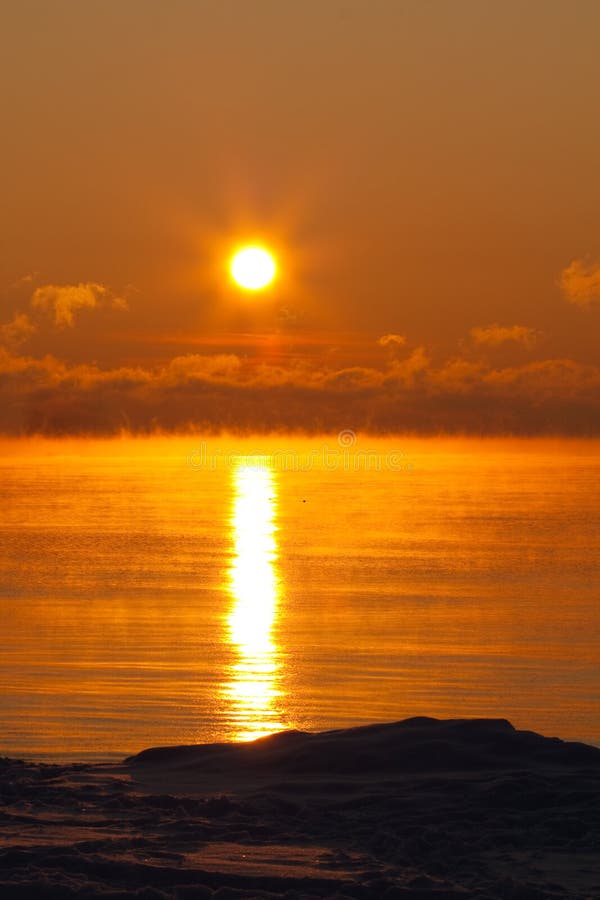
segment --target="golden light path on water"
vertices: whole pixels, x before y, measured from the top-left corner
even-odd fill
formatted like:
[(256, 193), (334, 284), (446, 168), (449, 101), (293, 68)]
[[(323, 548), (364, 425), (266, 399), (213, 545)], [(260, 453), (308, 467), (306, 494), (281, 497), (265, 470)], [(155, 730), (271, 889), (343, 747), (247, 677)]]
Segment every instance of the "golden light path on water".
[(277, 565), (276, 515), (277, 505), (277, 482), (266, 456), (235, 461), (232, 467), (233, 492), (232, 525), (234, 556), (229, 575), (233, 604), (228, 617), (229, 638), (238, 658), (230, 668), (225, 693), (235, 725), (234, 740), (250, 740), (281, 730), (284, 726), (280, 719), (279, 650), (273, 633), (278, 614), (280, 587)]

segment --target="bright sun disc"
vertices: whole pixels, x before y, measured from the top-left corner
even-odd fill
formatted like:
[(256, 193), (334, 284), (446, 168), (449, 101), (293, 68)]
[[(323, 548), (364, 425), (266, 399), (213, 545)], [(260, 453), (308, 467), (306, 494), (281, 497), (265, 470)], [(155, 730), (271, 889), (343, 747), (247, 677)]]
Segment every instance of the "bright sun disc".
[(267, 286), (274, 279), (276, 272), (276, 265), (273, 256), (266, 250), (260, 247), (253, 246), (241, 249), (233, 258), (231, 264), (231, 274), (235, 282), (241, 287), (248, 290), (258, 290)]

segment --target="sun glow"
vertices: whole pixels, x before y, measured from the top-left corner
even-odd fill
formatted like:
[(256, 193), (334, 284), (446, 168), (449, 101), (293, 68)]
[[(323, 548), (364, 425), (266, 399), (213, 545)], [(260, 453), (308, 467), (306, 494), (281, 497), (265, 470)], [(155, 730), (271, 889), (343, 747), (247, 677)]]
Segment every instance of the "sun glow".
[(254, 291), (267, 287), (275, 277), (277, 269), (275, 259), (269, 251), (259, 246), (247, 246), (238, 251), (231, 260), (230, 272), (233, 279), (237, 285), (247, 290)]

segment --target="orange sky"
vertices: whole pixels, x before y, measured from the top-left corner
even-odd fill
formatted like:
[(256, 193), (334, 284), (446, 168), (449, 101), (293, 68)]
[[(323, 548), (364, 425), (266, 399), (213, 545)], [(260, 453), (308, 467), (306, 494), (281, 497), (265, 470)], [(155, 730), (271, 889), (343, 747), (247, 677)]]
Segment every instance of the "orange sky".
[[(129, 420), (135, 428), (223, 424), (251, 427), (337, 427), (600, 432), (600, 260), (599, 195), (600, 5), (594, 0), (509, 2), (469, 0), (305, 0), (298, 4), (273, 0), (85, 0), (22, 0), (5, 10), (0, 43), (2, 218), (0, 269), (0, 429), (9, 433), (113, 430)], [(278, 250), (281, 276), (270, 292), (252, 299), (234, 289), (226, 276), (226, 260), (237, 242), (259, 237)]]

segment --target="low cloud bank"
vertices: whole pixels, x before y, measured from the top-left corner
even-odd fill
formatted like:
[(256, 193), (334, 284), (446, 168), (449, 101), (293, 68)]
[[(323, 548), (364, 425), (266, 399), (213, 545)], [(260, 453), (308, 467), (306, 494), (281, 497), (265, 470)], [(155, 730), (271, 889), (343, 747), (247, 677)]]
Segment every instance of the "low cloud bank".
[(458, 357), (434, 367), (423, 348), (390, 360), (384, 368), (357, 366), (336, 369), (304, 361), (288, 365), (269, 364), (231, 354), (179, 356), (156, 369), (127, 367), (104, 370), (92, 365), (69, 365), (51, 356), (31, 358), (0, 347), (0, 431), (6, 435), (71, 435), (80, 434), (111, 435), (126, 429), (140, 434), (158, 431), (274, 430), (283, 429), (317, 432), (350, 428), (381, 433), (412, 431), (431, 433), (600, 435), (600, 367), (583, 365), (568, 359), (550, 359), (502, 369)]

